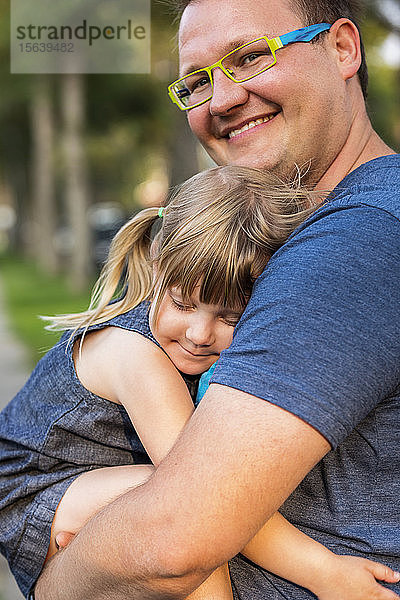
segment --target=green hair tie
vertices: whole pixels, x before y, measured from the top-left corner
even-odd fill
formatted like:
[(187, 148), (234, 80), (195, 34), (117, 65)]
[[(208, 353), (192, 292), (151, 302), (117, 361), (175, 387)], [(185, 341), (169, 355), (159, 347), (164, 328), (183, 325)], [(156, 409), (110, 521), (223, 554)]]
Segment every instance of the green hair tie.
[(158, 211), (158, 217), (163, 218), (165, 209), (165, 207), (160, 207)]

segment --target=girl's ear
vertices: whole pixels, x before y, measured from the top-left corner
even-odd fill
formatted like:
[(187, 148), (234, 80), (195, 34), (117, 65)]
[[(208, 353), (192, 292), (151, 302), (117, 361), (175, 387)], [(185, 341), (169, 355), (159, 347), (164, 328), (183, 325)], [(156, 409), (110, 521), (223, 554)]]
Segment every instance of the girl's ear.
[(344, 81), (352, 78), (358, 71), (360, 67), (362, 59), (361, 54), (360, 36), (357, 27), (353, 22), (346, 18), (339, 18), (332, 26), (329, 32), (330, 40), (336, 52), (337, 58), (337, 65)]

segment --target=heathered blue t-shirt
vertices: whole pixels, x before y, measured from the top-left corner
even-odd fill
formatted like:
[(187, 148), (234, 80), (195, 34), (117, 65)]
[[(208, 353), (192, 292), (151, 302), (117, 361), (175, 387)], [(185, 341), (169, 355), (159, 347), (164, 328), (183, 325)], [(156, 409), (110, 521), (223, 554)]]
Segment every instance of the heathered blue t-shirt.
[[(296, 415), (319, 431), (331, 444), (332, 450), (308, 475), (282, 507), (281, 512), (289, 521), (336, 552), (366, 556), (384, 562), (400, 571), (400, 177), (400, 154), (377, 159), (363, 165), (344, 179), (325, 204), (302, 225), (273, 257), (255, 285), (251, 299), (236, 329), (232, 346), (222, 353), (211, 381), (238, 389), (268, 401)], [(311, 593), (237, 559), (231, 567), (237, 598), (288, 598), (294, 600), (314, 597)], [(400, 593), (400, 584), (392, 588)]]

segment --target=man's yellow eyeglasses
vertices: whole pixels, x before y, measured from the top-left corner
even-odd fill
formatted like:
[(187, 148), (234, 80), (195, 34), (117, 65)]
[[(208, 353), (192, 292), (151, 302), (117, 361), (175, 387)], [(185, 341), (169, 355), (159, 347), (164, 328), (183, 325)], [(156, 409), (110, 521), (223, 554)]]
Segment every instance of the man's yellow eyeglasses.
[(331, 25), (327, 23), (321, 23), (308, 26), (271, 39), (264, 36), (251, 41), (235, 49), (213, 64), (190, 73), (172, 83), (168, 88), (169, 98), (182, 110), (189, 110), (201, 105), (211, 99), (213, 94), (213, 69), (220, 68), (228, 78), (237, 83), (242, 83), (262, 73), (276, 64), (276, 51), (289, 44), (300, 42), (310, 42), (319, 34), (330, 29)]

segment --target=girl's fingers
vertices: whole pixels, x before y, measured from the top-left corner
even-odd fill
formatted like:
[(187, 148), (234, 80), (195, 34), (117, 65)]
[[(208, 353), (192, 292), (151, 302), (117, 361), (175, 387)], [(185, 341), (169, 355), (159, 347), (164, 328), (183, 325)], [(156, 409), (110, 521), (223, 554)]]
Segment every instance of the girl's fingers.
[(68, 532), (60, 532), (56, 535), (55, 539), (55, 543), (58, 550), (63, 548), (67, 546), (72, 540), (75, 534)]
[(395, 571), (388, 567), (380, 563), (376, 563), (373, 561), (368, 561), (368, 570), (373, 574), (376, 579), (390, 583), (394, 583), (400, 581), (400, 573)]

